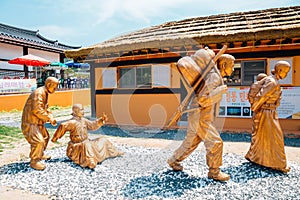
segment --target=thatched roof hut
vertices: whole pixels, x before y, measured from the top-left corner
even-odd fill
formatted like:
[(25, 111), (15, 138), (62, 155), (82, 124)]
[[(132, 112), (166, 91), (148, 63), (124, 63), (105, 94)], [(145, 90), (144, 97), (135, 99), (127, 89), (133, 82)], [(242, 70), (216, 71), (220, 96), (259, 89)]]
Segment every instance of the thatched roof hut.
[(120, 36), (95, 45), (75, 50), (69, 50), (65, 51), (66, 57), (73, 58), (77, 60), (90, 60), (102, 58), (108, 58), (149, 53), (156, 50), (158, 52), (170, 52), (191, 51), (197, 49), (201, 46), (206, 45), (213, 49), (220, 49), (223, 44), (227, 44), (231, 48), (235, 48), (256, 47), (262, 45), (273, 45), (300, 44), (300, 6), (293, 7), (273, 8), (271, 9), (223, 14), (192, 18), (178, 21), (168, 22), (160, 25), (154, 26), (126, 34)]

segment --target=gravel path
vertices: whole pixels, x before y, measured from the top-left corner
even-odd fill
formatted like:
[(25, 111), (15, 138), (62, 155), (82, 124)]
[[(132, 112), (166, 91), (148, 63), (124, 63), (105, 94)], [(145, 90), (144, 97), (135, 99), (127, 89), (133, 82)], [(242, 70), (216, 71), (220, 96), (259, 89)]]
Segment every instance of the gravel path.
[(205, 153), (204, 149), (198, 149), (182, 163), (186, 169), (182, 172), (175, 172), (169, 169), (166, 163), (166, 159), (172, 154), (173, 150), (166, 148), (148, 147), (121, 145), (117, 144), (117, 148), (125, 152), (124, 156), (105, 160), (93, 170), (88, 169), (84, 169), (70, 161), (65, 155), (65, 147), (61, 147), (46, 151), (54, 158), (46, 162), (47, 166), (46, 170), (42, 171), (37, 171), (30, 168), (28, 160), (7, 165), (0, 167), (0, 186), (7, 186), (49, 196), (52, 199), (194, 199), (198, 198), (205, 199), (299, 199), (300, 193), (299, 189), (300, 175), (300, 168), (299, 163), (291, 162), (289, 164), (292, 168), (290, 173), (286, 175), (249, 163), (240, 155), (229, 153), (224, 154), (223, 164), (222, 169), (231, 175), (232, 179), (226, 183), (217, 182), (207, 178), (207, 171), (205, 163)]
[[(286, 175), (250, 163), (245, 160), (244, 156), (249, 147), (251, 138), (249, 133), (221, 134), (224, 144), (223, 164), (222, 169), (231, 175), (231, 180), (226, 183), (217, 182), (207, 178), (207, 167), (205, 163), (205, 153), (204, 146), (200, 145), (196, 151), (182, 163), (185, 168), (183, 172), (174, 172), (167, 166), (166, 161), (181, 142), (185, 135), (185, 130), (179, 130), (165, 131), (135, 127), (129, 127), (122, 129), (118, 127), (105, 126), (89, 135), (92, 139), (100, 134), (107, 135), (117, 147), (125, 152), (124, 156), (105, 160), (93, 170), (84, 169), (70, 161), (65, 155), (67, 138), (63, 141), (63, 146), (58, 146), (50, 143), (46, 152), (52, 156), (51, 160), (46, 162), (47, 168), (43, 171), (37, 171), (30, 168), (28, 156), (29, 148), (27, 143), (18, 147), (20, 151), (16, 153), (16, 149), (8, 150), (4, 155), (0, 156), (0, 199), (81, 199), (300, 199), (299, 183), (300, 179), (300, 148), (300, 138), (285, 138), (286, 151), (289, 165), (292, 169), (290, 173)], [(20, 127), (20, 113), (1, 113), (0, 124)], [(62, 121), (70, 118), (71, 108), (54, 111), (58, 121)], [(47, 128), (56, 128), (49, 125)]]

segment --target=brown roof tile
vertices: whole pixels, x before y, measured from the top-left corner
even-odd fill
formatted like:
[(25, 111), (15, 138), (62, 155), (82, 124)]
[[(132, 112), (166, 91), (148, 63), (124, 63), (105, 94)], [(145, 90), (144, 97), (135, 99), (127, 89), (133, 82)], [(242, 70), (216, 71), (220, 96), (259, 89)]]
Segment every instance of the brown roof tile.
[(38, 47), (51, 49), (61, 51), (71, 49), (77, 49), (81, 47), (79, 46), (73, 46), (67, 45), (60, 43), (56, 40), (51, 40), (44, 37), (40, 34), (38, 30), (36, 31), (28, 30), (8, 25), (0, 23), (0, 39), (5, 42), (11, 42), (23, 44)]

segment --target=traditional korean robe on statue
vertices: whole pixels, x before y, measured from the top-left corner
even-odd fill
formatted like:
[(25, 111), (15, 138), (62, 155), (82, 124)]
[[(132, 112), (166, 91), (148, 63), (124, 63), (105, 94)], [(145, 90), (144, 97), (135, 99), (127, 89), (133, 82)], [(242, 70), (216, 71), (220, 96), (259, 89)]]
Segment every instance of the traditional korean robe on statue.
[(252, 140), (250, 148), (248, 152), (245, 157), (248, 160), (263, 166), (268, 167), (279, 170), (285, 169), (287, 165), (286, 161), (286, 157), (284, 147), (284, 138), (282, 130), (278, 120), (278, 115), (276, 109), (279, 106), (281, 97), (281, 90), (278, 81), (274, 76), (269, 76), (264, 79), (264, 84), (258, 94), (258, 99), (251, 106), (253, 111), (255, 112), (257, 121), (258, 121), (257, 128), (253, 130), (252, 136)]
[(48, 144), (49, 138), (49, 134), (47, 130), (44, 126), (45, 123), (49, 121), (53, 116), (48, 106), (48, 97), (49, 93), (46, 87), (38, 87), (35, 91), (31, 93), (27, 100), (22, 113), (22, 121), (21, 128), (24, 135), (26, 139), (31, 146), (30, 156), (31, 160), (38, 161), (42, 160), (44, 154), (44, 150), (45, 150)]
[(73, 117), (71, 120), (61, 123), (54, 135), (52, 141), (56, 142), (55, 141), (60, 138), (68, 131), (70, 132), (70, 141), (67, 148), (67, 156), (73, 161), (83, 167), (96, 168), (97, 163), (101, 162), (105, 159), (111, 157), (116, 157), (124, 154), (122, 152), (116, 149), (110, 141), (103, 136), (93, 140), (88, 139), (88, 130), (95, 130), (101, 127), (98, 123), (98, 121), (91, 121), (85, 118)]

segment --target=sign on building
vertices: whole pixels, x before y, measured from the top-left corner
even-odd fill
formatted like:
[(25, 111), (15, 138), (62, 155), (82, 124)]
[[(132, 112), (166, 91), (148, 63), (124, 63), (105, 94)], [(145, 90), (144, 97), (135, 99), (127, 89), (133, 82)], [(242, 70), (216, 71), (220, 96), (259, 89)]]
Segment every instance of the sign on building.
[[(222, 117), (233, 117), (248, 118), (252, 117), (252, 112), (250, 108), (250, 104), (247, 98), (248, 90), (249, 92), (249, 87), (229, 87), (227, 93), (223, 97), (220, 105), (220, 109), (219, 116)], [(300, 119), (300, 103), (296, 103), (300, 101), (300, 87), (282, 87), (282, 97), (280, 106), (277, 109), (279, 118), (290, 119)]]

